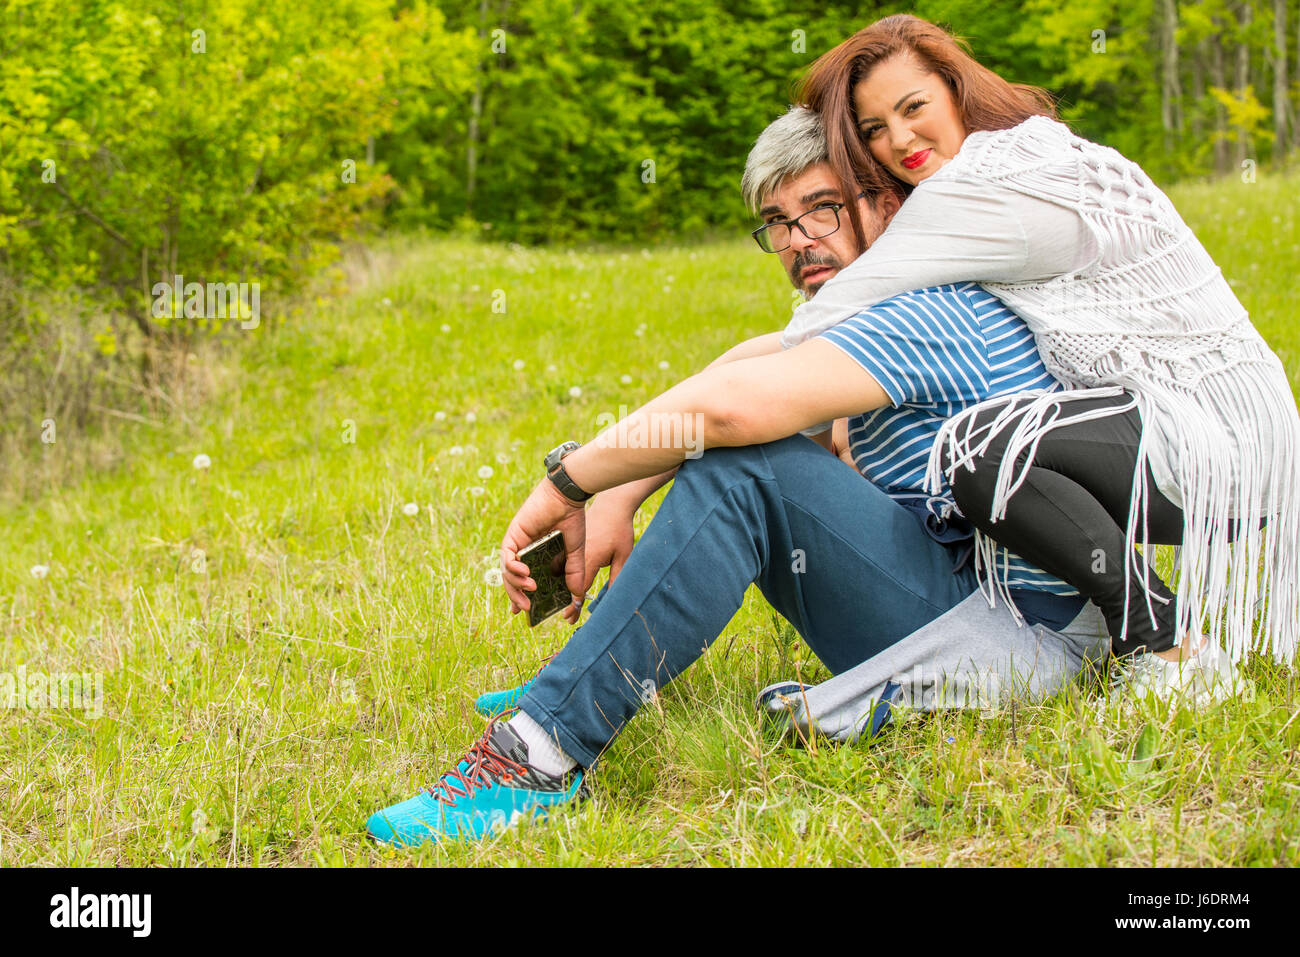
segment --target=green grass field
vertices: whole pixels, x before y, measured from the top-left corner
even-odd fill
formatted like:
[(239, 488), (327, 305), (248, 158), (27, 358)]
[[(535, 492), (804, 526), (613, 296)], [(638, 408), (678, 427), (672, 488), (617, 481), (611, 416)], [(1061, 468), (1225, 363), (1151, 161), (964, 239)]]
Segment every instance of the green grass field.
[[(35, 422), (0, 480), (0, 672), (102, 673), (102, 716), (71, 708), (0, 711), (0, 863), (9, 865), (826, 864), (1292, 865), (1300, 858), (1300, 714), (1294, 672), (1251, 661), (1256, 697), (1205, 711), (1096, 714), (1097, 690), (1081, 685), (1037, 707), (1008, 701), (995, 716), (950, 712), (898, 726), (871, 745), (801, 749), (782, 746), (752, 711), (753, 692), (776, 678), (826, 673), (755, 591), (711, 651), (639, 717), (603, 760), (591, 802), (486, 845), (396, 852), (369, 844), (364, 819), (442, 773), (481, 732), (474, 695), (524, 679), (567, 635), (558, 619), (532, 632), (485, 579), (509, 517), (540, 476), (540, 456), (560, 439), (593, 437), (598, 416), (642, 403), (745, 337), (781, 327), (791, 307), (790, 285), (776, 263), (744, 238), (683, 248), (539, 251), (448, 241), (395, 240), (352, 256), (314, 303), (238, 337), (231, 348), (191, 358), (177, 388), (106, 416), (94, 433), (61, 427), (48, 445)], [(1300, 177), (1186, 186), (1173, 195), (1299, 384)]]

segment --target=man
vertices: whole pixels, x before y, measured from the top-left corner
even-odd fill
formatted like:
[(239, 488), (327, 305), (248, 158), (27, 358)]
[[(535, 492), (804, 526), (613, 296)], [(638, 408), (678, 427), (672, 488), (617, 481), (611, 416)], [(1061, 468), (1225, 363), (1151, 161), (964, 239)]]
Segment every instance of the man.
[[(751, 583), (794, 625), (835, 677), (813, 689), (785, 685), (763, 699), (789, 707), (797, 727), (847, 741), (878, 732), (894, 703), (940, 708), (965, 691), (965, 704), (994, 705), (977, 685), (990, 675), (1036, 694), (1051, 693), (1107, 648), (1104, 625), (1066, 585), (1004, 553), (1018, 605), (1031, 625), (1019, 628), (1006, 606), (991, 606), (977, 590), (967, 527), (953, 512), (950, 493), (931, 497), (922, 490), (925, 463), (940, 423), (964, 408), (997, 395), (1054, 386), (1022, 321), (974, 283), (912, 292), (869, 310), (815, 339), (782, 353), (777, 333), (744, 342), (586, 445), (562, 444), (546, 457), (547, 474), (517, 514), (502, 544), (502, 577), (514, 611), (526, 610), (534, 584), (517, 552), (555, 527), (566, 535), (566, 581), (574, 596), (584, 595), (600, 567), (611, 565), (611, 580), (585, 623), (527, 688), (512, 716), (495, 720), (462, 760), (426, 792), (372, 815), (367, 828), (376, 839), (401, 844), (482, 837), (582, 796), (587, 770), (644, 702), (703, 653), (730, 620)], [(754, 232), (761, 248), (776, 254), (795, 285), (811, 295), (882, 232), (901, 201), (892, 192), (844, 196), (825, 161), (825, 141), (815, 114), (796, 108), (764, 130), (749, 158), (742, 188), (765, 222)], [(619, 429), (665, 415), (699, 416), (704, 454), (688, 461), (684, 449), (619, 445)], [(640, 541), (632, 547), (632, 516), (648, 495), (675, 475), (674, 484)], [(863, 233), (860, 241), (847, 226), (846, 202), (857, 202)], [(576, 598), (565, 617), (576, 624), (582, 599)]]

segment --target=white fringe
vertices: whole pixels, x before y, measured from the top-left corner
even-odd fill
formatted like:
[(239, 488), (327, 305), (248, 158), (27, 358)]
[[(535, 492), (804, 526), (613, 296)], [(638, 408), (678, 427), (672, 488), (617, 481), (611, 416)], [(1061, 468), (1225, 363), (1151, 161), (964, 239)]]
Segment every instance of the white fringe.
[[(1280, 394), (1275, 376), (1286, 377), (1279, 363), (1259, 362), (1260, 389), (1240, 389), (1241, 364), (1202, 376), (1194, 393), (1176, 389), (1160, 378), (1131, 368), (1133, 403), (1069, 415), (1065, 407), (1073, 400), (1118, 396), (1126, 391), (1121, 386), (997, 397), (965, 410), (944, 423), (932, 449), (925, 478), (928, 493), (937, 494), (960, 466), (969, 470), (1013, 416), (1022, 416), (1010, 438), (997, 478), (990, 521), (1004, 519), (1009, 498), (1022, 486), (1041, 438), (1055, 428), (1125, 412), (1137, 405), (1144, 426), (1135, 469), (1126, 543), (1126, 620), (1128, 611), (1130, 571), (1141, 574), (1149, 618), (1156, 623), (1152, 601), (1168, 601), (1151, 593), (1147, 509), (1150, 493), (1146, 476), (1155, 407), (1178, 410), (1177, 478), (1183, 501), (1184, 532), (1175, 575), (1177, 640), (1203, 629), (1238, 662), (1250, 651), (1270, 651), (1277, 662), (1292, 661), (1300, 629), (1300, 431), (1289, 386)], [(1005, 559), (998, 568), (996, 542), (977, 531), (975, 555), (981, 590), (992, 606), (995, 593), (1023, 620), (1010, 597)], [(973, 429), (975, 415), (998, 404), (1004, 407), (987, 426)], [(1234, 518), (1239, 524), (1235, 544), (1228, 540)], [(1265, 612), (1257, 630), (1253, 620), (1262, 605)], [(1025, 464), (1017, 471), (1015, 461), (1028, 449)], [(1267, 535), (1259, 526), (1268, 517)], [(1229, 453), (1236, 444), (1238, 461)]]

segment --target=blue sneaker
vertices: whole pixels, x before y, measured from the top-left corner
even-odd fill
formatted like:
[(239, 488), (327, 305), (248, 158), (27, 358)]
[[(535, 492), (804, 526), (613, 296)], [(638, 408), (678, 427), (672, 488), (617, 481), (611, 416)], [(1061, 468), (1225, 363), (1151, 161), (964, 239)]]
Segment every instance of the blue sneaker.
[(554, 656), (553, 654), (543, 659), (542, 664), (530, 679), (522, 684), (513, 688), (501, 691), (487, 692), (479, 695), (474, 704), (475, 711), (481, 715), (489, 718), (493, 718), (517, 707), (519, 701), (537, 677)]
[(368, 833), (378, 841), (403, 846), (459, 840), (480, 840), (496, 836), (524, 817), (543, 818), (551, 807), (586, 798), (585, 772), (580, 767), (560, 777), (551, 776), (527, 765), (528, 747), (508, 725), (494, 720), (456, 768), (442, 775), (437, 784), (414, 797), (374, 813), (367, 822)]

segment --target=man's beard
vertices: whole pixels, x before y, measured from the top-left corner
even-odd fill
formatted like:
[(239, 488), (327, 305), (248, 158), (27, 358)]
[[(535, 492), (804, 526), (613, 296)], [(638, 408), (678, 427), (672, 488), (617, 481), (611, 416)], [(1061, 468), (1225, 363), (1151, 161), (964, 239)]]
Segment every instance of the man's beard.
[(804, 286), (801, 274), (805, 268), (815, 265), (823, 265), (838, 270), (843, 266), (836, 257), (826, 254), (809, 251), (804, 251), (797, 253), (791, 264), (789, 272), (795, 286), (802, 291), (806, 298), (811, 298), (822, 286), (826, 280), (809, 286)]

